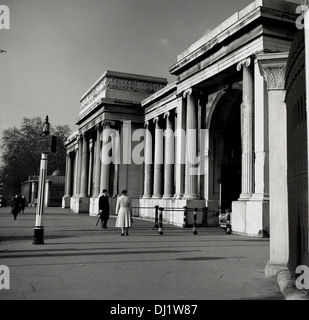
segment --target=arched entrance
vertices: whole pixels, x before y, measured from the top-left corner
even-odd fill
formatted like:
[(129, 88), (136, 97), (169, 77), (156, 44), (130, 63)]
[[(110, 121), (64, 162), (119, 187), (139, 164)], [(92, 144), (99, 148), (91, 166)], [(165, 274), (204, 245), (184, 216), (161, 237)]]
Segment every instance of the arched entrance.
[(240, 105), (242, 101), (242, 91), (238, 89), (232, 89), (225, 92), (221, 92), (214, 103), (210, 126), (210, 137), (209, 141), (210, 157), (210, 175), (213, 178), (209, 180), (210, 187), (209, 198), (215, 200), (222, 211), (227, 209), (231, 209), (233, 201), (238, 200), (241, 190), (241, 126)]

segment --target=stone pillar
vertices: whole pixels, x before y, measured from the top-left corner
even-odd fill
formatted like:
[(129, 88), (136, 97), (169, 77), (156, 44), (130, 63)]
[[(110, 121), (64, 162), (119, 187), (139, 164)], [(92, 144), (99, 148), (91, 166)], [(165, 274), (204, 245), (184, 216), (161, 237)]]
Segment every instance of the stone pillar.
[(89, 144), (89, 161), (88, 178), (88, 190), (87, 195), (90, 196), (92, 195), (92, 185), (93, 179), (92, 181), (93, 173), (93, 141), (94, 140), (90, 139)]
[(78, 172), (78, 161), (79, 157), (78, 146), (77, 144), (75, 147), (74, 165), (74, 177), (73, 192), (73, 196), (77, 196), (78, 193), (77, 188)]
[(120, 129), (119, 123), (115, 123), (114, 131), (112, 135), (113, 149), (113, 155), (112, 153), (114, 171), (113, 188), (109, 193), (115, 197), (120, 193), (119, 188), (119, 171), (121, 160), (121, 147), (120, 136), (119, 131), (120, 133)]
[(96, 127), (96, 133), (95, 154), (95, 169), (94, 188), (93, 197), (98, 197), (100, 192), (100, 184), (101, 160), (101, 131), (99, 123)]
[(269, 183), (268, 179), (269, 173), (269, 169), (268, 165), (269, 159), (268, 134), (268, 119), (267, 90), (265, 82), (263, 77), (259, 71), (259, 66), (257, 60), (255, 60), (254, 65), (254, 86), (255, 90), (254, 99), (254, 126), (255, 130), (254, 139), (255, 164), (254, 181), (255, 182), (254, 193), (251, 200), (269, 201)]
[(51, 180), (46, 180), (45, 183), (45, 190), (44, 201), (44, 205), (45, 207), (49, 207), (50, 205), (50, 190), (52, 182)]
[(199, 102), (200, 103), (201, 111), (201, 131), (200, 136), (201, 146), (200, 155), (201, 161), (200, 165), (201, 167), (200, 176), (201, 192), (200, 196), (207, 201), (208, 201), (209, 197), (209, 177), (208, 173), (209, 169), (209, 131), (207, 128), (207, 117), (206, 111), (207, 107), (208, 97), (209, 96), (203, 95)]
[(83, 139), (82, 147), (83, 145), (82, 152), (82, 156), (81, 175), (80, 193), (80, 197), (87, 197), (88, 181), (88, 169), (89, 171), (88, 163), (88, 159), (89, 147), (88, 140), (85, 134), (84, 134), (82, 139)]
[(109, 141), (108, 143), (108, 138), (110, 134), (110, 130), (111, 124), (115, 124), (112, 122), (104, 121), (103, 128), (103, 142), (101, 156), (101, 163), (102, 161), (101, 168), (100, 193), (101, 191), (102, 193), (103, 189), (107, 189), (109, 193), (110, 192), (109, 188), (110, 182), (109, 184), (110, 174), (110, 168), (108, 151), (108, 147)]
[(166, 199), (172, 199), (174, 194), (174, 155), (175, 149), (174, 142), (174, 138), (173, 121), (171, 120), (171, 116), (170, 112), (168, 112), (164, 114), (164, 118), (166, 119), (166, 129), (164, 133), (165, 138), (164, 155), (164, 194), (163, 198)]
[(285, 72), (288, 53), (271, 53), (269, 54), (262, 54), (257, 56), (261, 73), (264, 77), (267, 83), (268, 97), (269, 109), (268, 107), (269, 117), (269, 158), (270, 214), (270, 258), (265, 269), (265, 273), (266, 277), (276, 277), (281, 270), (288, 270), (289, 250), (288, 202), (287, 187), (287, 123), (286, 106), (284, 101), (285, 97)]
[(79, 136), (78, 139), (78, 156), (77, 163), (76, 180), (76, 193), (78, 197), (81, 191), (81, 178), (82, 164), (83, 140), (81, 136)]
[(149, 199), (152, 197), (153, 193), (153, 169), (152, 150), (153, 152), (152, 145), (152, 134), (151, 134), (149, 121), (145, 122), (145, 131), (146, 129), (145, 136), (145, 158), (144, 156), (145, 162), (144, 185), (144, 193), (143, 198), (145, 199)]
[(66, 156), (66, 164), (65, 183), (65, 194), (62, 199), (62, 208), (69, 208), (70, 206), (70, 199), (72, 195), (72, 174), (73, 172), (72, 159), (69, 153)]
[(162, 198), (163, 194), (163, 130), (161, 129), (159, 117), (157, 117), (152, 120), (155, 124), (155, 145), (154, 166), (154, 193), (152, 197), (153, 198), (157, 199)]
[(250, 66), (251, 64), (251, 58), (249, 57), (237, 64), (237, 70), (239, 71), (243, 68), (243, 100), (241, 106), (241, 130), (242, 152), (242, 174), (241, 172), (242, 179), (240, 200), (247, 200), (251, 198), (253, 190), (253, 152), (252, 154), (253, 146), (253, 72)]
[(185, 132), (186, 126), (186, 104), (183, 95), (179, 95), (177, 101), (177, 108), (176, 113), (177, 117), (176, 134), (176, 168), (175, 172), (176, 174), (175, 189), (175, 193), (174, 198), (179, 199), (183, 198), (185, 185), (185, 173), (186, 151), (186, 136)]
[(34, 207), (36, 204), (36, 197), (38, 186), (38, 181), (36, 180), (32, 180), (31, 187), (31, 203)]
[(198, 184), (197, 159), (196, 161), (198, 146), (197, 148), (198, 141), (197, 136), (198, 132), (197, 119), (197, 105), (198, 101), (196, 97), (196, 93), (192, 88), (184, 93), (184, 98), (187, 98), (187, 108), (186, 131), (186, 176), (185, 193), (184, 198), (189, 200), (194, 199), (199, 199)]

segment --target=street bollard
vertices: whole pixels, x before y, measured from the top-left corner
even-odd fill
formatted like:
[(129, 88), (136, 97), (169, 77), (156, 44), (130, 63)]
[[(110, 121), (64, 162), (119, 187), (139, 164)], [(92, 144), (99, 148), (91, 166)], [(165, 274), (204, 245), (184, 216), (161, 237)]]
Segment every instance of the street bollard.
[(154, 228), (158, 228), (158, 214), (159, 206), (155, 206), (155, 223)]
[(187, 209), (189, 209), (185, 206), (183, 207), (184, 211), (183, 226), (184, 227), (188, 226), (187, 225)]
[(203, 212), (204, 216), (204, 220), (203, 225), (204, 227), (208, 227), (208, 220), (207, 222), (208, 214), (208, 207), (204, 207)]
[(194, 209), (193, 224), (193, 234), (196, 235), (197, 235), (196, 224), (197, 219), (197, 215), (198, 209), (196, 208)]
[(162, 235), (163, 233), (163, 212), (164, 208), (160, 207), (159, 210), (159, 234)]
[(226, 226), (226, 233), (227, 235), (231, 235), (232, 231), (230, 221), (227, 221)]

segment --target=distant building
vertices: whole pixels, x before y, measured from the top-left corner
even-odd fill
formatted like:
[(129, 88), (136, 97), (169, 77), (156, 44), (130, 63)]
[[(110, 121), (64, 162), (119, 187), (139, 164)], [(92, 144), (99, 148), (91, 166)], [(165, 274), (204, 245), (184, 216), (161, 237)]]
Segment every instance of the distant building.
[[(64, 193), (65, 177), (61, 171), (57, 169), (51, 175), (46, 177), (45, 198), (45, 207), (61, 207), (62, 199)], [(25, 196), (28, 206), (36, 206), (37, 202), (38, 192), (38, 186), (39, 176), (29, 176), (28, 181), (21, 183), (21, 194)]]

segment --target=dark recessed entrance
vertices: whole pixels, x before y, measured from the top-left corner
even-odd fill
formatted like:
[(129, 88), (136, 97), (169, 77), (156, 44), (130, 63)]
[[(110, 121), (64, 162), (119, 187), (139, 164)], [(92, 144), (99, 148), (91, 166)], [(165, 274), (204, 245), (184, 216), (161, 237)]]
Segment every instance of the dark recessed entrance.
[(232, 203), (233, 201), (238, 200), (241, 192), (241, 127), (240, 106), (242, 99), (242, 92), (239, 90), (232, 90), (223, 94), (217, 103), (213, 115), (210, 130), (210, 149), (213, 156), (213, 168), (209, 168), (213, 170), (213, 193), (216, 194), (220, 204), (221, 201), (221, 210), (231, 209)]

